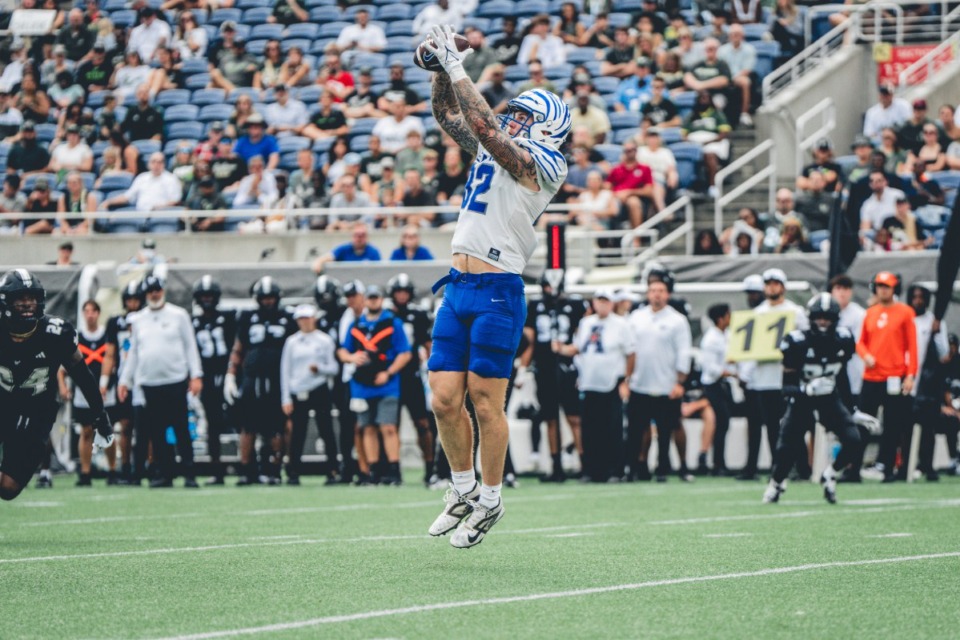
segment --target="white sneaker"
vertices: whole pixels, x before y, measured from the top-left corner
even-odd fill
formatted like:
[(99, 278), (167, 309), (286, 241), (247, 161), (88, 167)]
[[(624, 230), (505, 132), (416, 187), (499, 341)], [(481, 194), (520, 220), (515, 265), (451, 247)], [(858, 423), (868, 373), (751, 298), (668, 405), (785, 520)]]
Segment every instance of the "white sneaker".
[(716, 187), (717, 186), (710, 185), (712, 186), (708, 187), (707, 193), (708, 197), (712, 199), (716, 199), (718, 195), (718, 191)]
[(767, 504), (776, 503), (778, 502), (780, 497), (786, 490), (786, 482), (781, 483), (777, 483), (771, 478), (763, 496), (763, 503)]
[(832, 467), (828, 466), (823, 472), (820, 479), (820, 484), (823, 486), (824, 498), (829, 504), (836, 504), (837, 501), (836, 496), (837, 481), (835, 472)]
[(540, 464), (540, 453), (535, 451), (530, 451), (528, 458), (528, 462), (530, 467), (530, 471), (535, 473), (539, 470)]
[(752, 118), (749, 113), (741, 113), (739, 118), (739, 122), (741, 126), (749, 127), (753, 126), (753, 122)]
[(502, 500), (495, 507), (489, 508), (477, 502), (472, 503), (473, 509), (469, 516), (460, 523), (450, 540), (450, 544), (457, 548), (468, 548), (479, 544), (492, 527), (501, 520), (505, 512)]
[(884, 473), (883, 469), (878, 469), (876, 466), (871, 468), (866, 468), (861, 471), (861, 477), (865, 479), (871, 480), (882, 481), (884, 477)]
[(478, 482), (468, 494), (460, 495), (451, 482), (449, 488), (445, 494), (444, 499), (446, 506), (444, 510), (436, 519), (430, 527), (428, 532), (432, 536), (442, 536), (454, 529), (464, 518), (472, 513), (475, 507), (475, 501), (480, 497), (480, 486)]

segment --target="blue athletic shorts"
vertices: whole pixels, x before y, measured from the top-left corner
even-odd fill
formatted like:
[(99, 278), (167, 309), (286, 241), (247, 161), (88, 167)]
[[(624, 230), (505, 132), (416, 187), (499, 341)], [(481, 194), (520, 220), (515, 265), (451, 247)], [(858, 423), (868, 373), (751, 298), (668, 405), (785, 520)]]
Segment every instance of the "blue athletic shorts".
[(519, 274), (497, 273), (470, 274), (451, 269), (450, 274), (437, 283), (436, 287), (446, 284), (441, 305), (437, 312), (432, 335), (432, 349), (428, 364), (429, 371), (470, 371), (484, 378), (509, 378), (525, 322), (526, 312), (523, 281)]

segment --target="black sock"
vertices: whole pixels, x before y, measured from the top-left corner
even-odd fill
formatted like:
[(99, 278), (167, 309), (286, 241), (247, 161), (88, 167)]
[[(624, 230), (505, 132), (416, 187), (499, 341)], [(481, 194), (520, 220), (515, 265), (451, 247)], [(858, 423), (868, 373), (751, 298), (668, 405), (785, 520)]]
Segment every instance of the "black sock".
[(553, 471), (555, 474), (559, 474), (563, 472), (561, 458), (561, 453), (556, 453), (551, 455), (553, 466)]
[(434, 461), (425, 461), (424, 464), (425, 474), (425, 478), (428, 479), (432, 477), (434, 473)]

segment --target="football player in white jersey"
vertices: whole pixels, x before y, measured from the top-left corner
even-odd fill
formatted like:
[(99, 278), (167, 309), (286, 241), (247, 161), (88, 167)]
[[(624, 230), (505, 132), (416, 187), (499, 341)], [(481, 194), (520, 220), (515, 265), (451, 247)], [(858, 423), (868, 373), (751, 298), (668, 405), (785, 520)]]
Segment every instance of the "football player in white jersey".
[[(476, 156), (468, 177), (452, 247), (453, 269), (433, 287), (445, 286), (443, 301), (437, 312), (433, 334), (433, 349), (428, 363), (432, 401), (441, 441), (450, 463), (453, 483), (445, 498), (446, 507), (428, 531), (436, 537), (455, 530), (450, 544), (465, 549), (479, 543), (504, 513), (500, 494), (508, 435), (505, 407), (506, 387), (526, 316), (521, 274), (537, 243), (534, 225), (564, 181), (568, 168), (559, 148), (570, 131), (571, 117), (567, 106), (553, 93), (540, 89), (529, 90), (509, 102), (507, 113), (498, 120), (464, 71), (461, 60), (472, 50), (458, 51), (452, 26), (435, 26), (424, 44), (444, 68), (433, 77), (432, 108), (437, 122), (465, 151)], [(468, 391), (479, 421), (482, 484), (478, 484), (473, 467), (472, 427), (463, 402)]]

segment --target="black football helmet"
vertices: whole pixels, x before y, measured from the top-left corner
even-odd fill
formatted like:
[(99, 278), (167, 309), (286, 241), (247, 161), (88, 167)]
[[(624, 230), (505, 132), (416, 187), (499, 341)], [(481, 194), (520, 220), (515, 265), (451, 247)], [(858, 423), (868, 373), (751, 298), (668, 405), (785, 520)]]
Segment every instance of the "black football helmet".
[(544, 298), (558, 298), (562, 296), (564, 291), (565, 274), (565, 270), (561, 269), (547, 269), (542, 274), (539, 281)]
[(264, 276), (255, 283), (251, 289), (251, 294), (256, 300), (258, 304), (261, 308), (268, 308), (264, 304), (264, 299), (272, 297), (276, 299), (276, 303), (269, 308), (279, 308), (279, 303), (282, 296), (282, 290), (272, 277), (268, 276)]
[(141, 289), (141, 283), (137, 281), (129, 281), (122, 290), (121, 297), (125, 307), (127, 301), (133, 299), (138, 300), (138, 301), (142, 307), (144, 300), (143, 293)]
[(193, 290), (193, 297), (196, 303), (206, 312), (211, 312), (216, 310), (219, 304), (222, 294), (221, 286), (215, 281), (211, 275), (207, 274), (199, 279), (194, 285)]
[(671, 271), (659, 263), (654, 263), (645, 273), (645, 281), (648, 286), (652, 282), (662, 282), (666, 287), (669, 293), (674, 293), (675, 277)]
[(341, 296), (341, 283), (336, 279), (327, 275), (319, 275), (315, 283), (314, 290), (314, 296), (317, 304), (320, 309), (329, 309), (334, 308), (339, 305), (339, 300)]
[(159, 277), (154, 275), (148, 275), (141, 281), (140, 286), (141, 292), (144, 297), (148, 292), (161, 291), (165, 288), (163, 280)]
[[(824, 292), (812, 297), (808, 302), (806, 308), (811, 325), (814, 330), (826, 334), (831, 333), (835, 331), (840, 318), (840, 309), (839, 305), (832, 297), (829, 293)], [(830, 326), (825, 328), (819, 326), (815, 321), (819, 319), (826, 319), (831, 322)]]
[[(0, 280), (0, 316), (8, 331), (15, 334), (25, 334), (33, 331), (36, 327), (45, 310), (45, 290), (35, 275), (26, 269), (18, 268), (6, 272)], [(17, 309), (16, 304), (21, 298), (32, 294), (36, 302), (34, 309)]]
[(404, 273), (400, 273), (390, 279), (388, 283), (388, 295), (392, 296), (399, 291), (407, 291), (411, 298), (414, 296), (415, 286), (408, 274)]

